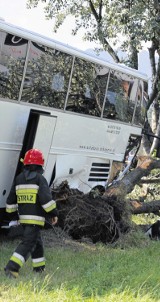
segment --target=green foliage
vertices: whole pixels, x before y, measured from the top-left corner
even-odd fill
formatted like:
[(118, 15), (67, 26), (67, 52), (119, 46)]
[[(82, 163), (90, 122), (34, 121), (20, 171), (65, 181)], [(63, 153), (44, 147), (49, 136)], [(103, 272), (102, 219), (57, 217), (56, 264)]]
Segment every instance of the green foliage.
[(4, 97), (11, 99), (18, 99), (20, 86), (21, 85), (21, 81), (24, 65), (24, 59), (19, 59), (15, 60), (14, 58), (10, 58), (8, 64), (8, 73), (6, 72), (0, 72), (1, 83), (0, 81), (1, 86), (0, 91), (1, 89), (1, 96)]
[(30, 79), (31, 84), (27, 86), (24, 85), (24, 90), (22, 96), (26, 101), (47, 106), (52, 106), (54, 101), (54, 107), (59, 108), (63, 108), (64, 104), (64, 97), (60, 98), (63, 99), (60, 101), (59, 93), (54, 91), (52, 87), (53, 80), (55, 75), (60, 76), (64, 79), (64, 87), (62, 92), (61, 90), (61, 95), (65, 94), (65, 92), (68, 86), (68, 81), (65, 80), (69, 77), (71, 65), (71, 57), (63, 54), (64, 53), (58, 53), (58, 57), (56, 52), (52, 51), (46, 47), (44, 54), (41, 55), (38, 60), (29, 60), (27, 67), (26, 78)]
[(113, 44), (120, 43), (119, 36), (125, 36), (125, 40), (122, 41), (121, 47), (126, 50), (130, 47), (131, 44), (140, 49), (142, 45), (142, 41), (150, 41), (153, 39), (159, 39), (160, 32), (159, 23), (160, 19), (159, 12), (160, 9), (158, 4), (154, 0), (144, 1), (134, 0), (136, 1), (121, 1), (117, 0), (111, 1), (107, 0), (103, 1), (88, 1), (84, 0), (78, 1), (67, 1), (51, 0), (47, 1), (41, 0), (28, 0), (27, 2), (28, 8), (37, 6), (39, 2), (45, 2), (44, 10), (46, 17), (50, 19), (55, 18), (55, 23), (54, 30), (56, 31), (60, 27), (67, 16), (72, 15), (75, 19), (75, 27), (73, 31), (74, 36), (80, 28), (85, 28), (85, 34), (84, 39), (92, 41), (99, 41), (104, 48), (105, 39), (112, 39)]

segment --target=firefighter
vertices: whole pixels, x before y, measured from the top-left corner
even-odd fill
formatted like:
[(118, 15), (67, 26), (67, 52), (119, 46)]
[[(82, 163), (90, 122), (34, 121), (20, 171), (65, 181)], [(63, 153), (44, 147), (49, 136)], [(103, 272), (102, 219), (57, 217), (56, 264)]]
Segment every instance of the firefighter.
[(45, 268), (45, 262), (43, 244), (40, 231), (43, 226), (44, 228), (46, 212), (51, 219), (53, 226), (57, 223), (58, 219), (57, 214), (56, 203), (53, 199), (47, 182), (43, 175), (44, 158), (42, 152), (37, 149), (32, 149), (27, 151), (23, 160), (24, 168), (22, 172), (16, 177), (14, 181), (6, 203), (6, 210), (12, 217), (18, 210), (19, 222), (23, 227), (23, 236), (22, 240), (18, 246), (4, 269), (7, 276), (16, 278), (18, 277), (19, 271), (30, 255), (31, 255), (33, 270), (36, 272), (42, 272)]

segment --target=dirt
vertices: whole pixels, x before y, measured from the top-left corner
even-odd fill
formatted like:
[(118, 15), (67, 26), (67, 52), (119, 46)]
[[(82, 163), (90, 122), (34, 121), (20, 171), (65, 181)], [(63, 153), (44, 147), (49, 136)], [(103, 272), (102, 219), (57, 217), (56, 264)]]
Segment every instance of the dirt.
[(52, 228), (46, 230), (42, 230), (41, 235), (42, 233), (42, 237), (44, 244), (45, 247), (50, 247), (48, 248), (56, 247), (71, 248), (74, 250), (83, 250), (89, 248), (95, 249), (95, 244), (88, 238), (82, 238), (79, 240), (74, 240), (64, 232), (61, 228), (57, 227)]

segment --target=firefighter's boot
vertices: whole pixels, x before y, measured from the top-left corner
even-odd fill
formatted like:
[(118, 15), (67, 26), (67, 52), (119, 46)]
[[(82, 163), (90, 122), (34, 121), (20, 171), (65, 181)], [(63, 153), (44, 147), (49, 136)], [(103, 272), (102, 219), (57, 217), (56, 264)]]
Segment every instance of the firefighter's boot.
[(17, 271), (12, 271), (6, 268), (4, 268), (5, 273), (8, 278), (17, 278), (19, 274)]

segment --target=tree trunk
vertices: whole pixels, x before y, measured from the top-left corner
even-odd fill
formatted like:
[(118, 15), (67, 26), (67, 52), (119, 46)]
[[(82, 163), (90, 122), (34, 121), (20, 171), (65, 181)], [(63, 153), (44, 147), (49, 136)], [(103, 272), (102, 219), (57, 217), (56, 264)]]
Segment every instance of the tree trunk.
[(134, 40), (133, 42), (131, 38), (130, 47), (129, 56), (129, 60), (130, 64), (129, 65), (130, 67), (135, 69), (138, 70), (138, 52), (135, 45), (134, 44)]
[[(136, 168), (132, 171), (126, 175), (125, 175), (123, 179), (119, 181), (115, 184), (108, 188), (105, 192), (102, 198), (107, 201), (108, 198), (116, 198), (121, 200), (125, 200), (125, 196), (133, 190), (135, 185), (139, 183), (143, 183), (143, 181), (140, 181), (142, 177), (147, 176), (148, 176), (151, 170), (160, 168), (160, 160), (155, 159), (147, 156), (148, 157), (144, 156), (143, 157), (139, 157), (137, 168)], [(131, 214), (152, 213), (159, 215), (160, 205), (160, 200), (153, 201), (145, 203), (146, 202), (142, 202), (135, 200), (131, 200), (130, 202), (131, 210)]]
[(134, 214), (150, 213), (154, 213), (156, 215), (160, 216), (159, 209), (160, 211), (160, 200), (157, 200), (145, 203), (146, 202), (141, 202), (132, 200), (130, 203), (131, 207), (131, 213)]
[(157, 160), (147, 156), (148, 157), (144, 156), (143, 157), (139, 157), (138, 162), (137, 168), (132, 171), (123, 177), (124, 178), (108, 188), (105, 192), (103, 196), (103, 198), (107, 197), (116, 196), (121, 198), (122, 199), (124, 197), (133, 190), (135, 186), (140, 180), (143, 176), (148, 176), (151, 170), (154, 169), (159, 169), (160, 167), (160, 160)]

